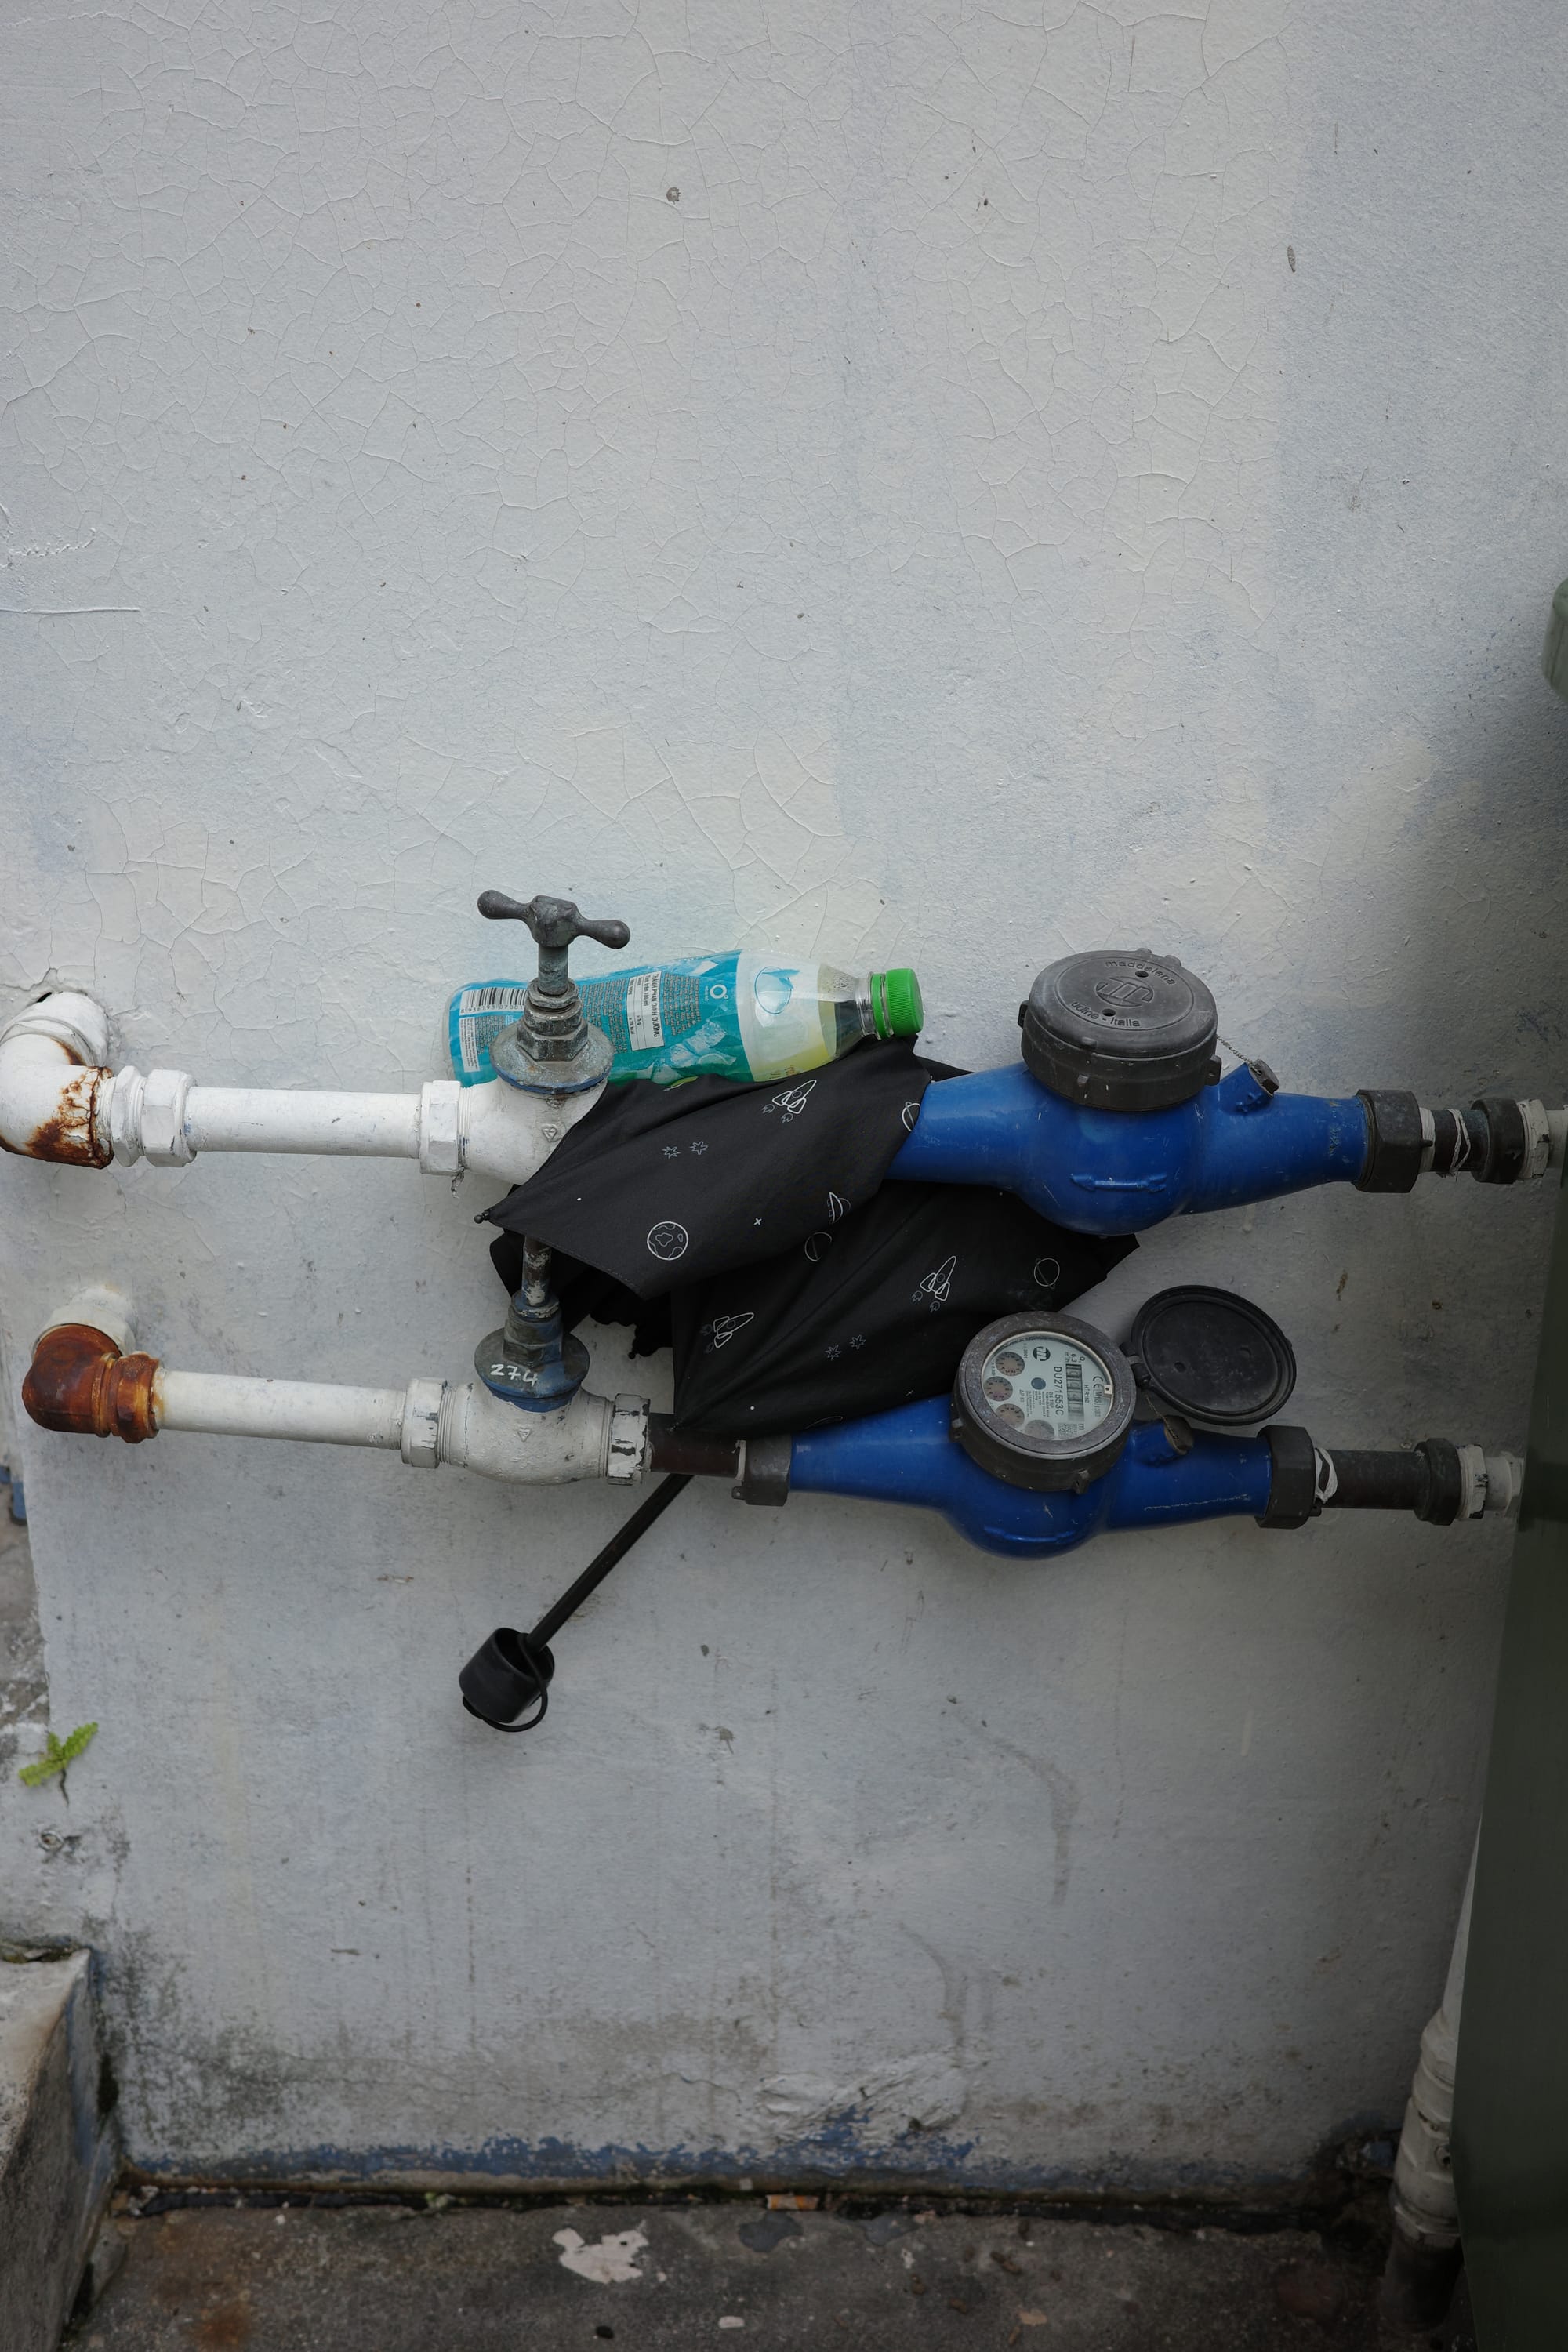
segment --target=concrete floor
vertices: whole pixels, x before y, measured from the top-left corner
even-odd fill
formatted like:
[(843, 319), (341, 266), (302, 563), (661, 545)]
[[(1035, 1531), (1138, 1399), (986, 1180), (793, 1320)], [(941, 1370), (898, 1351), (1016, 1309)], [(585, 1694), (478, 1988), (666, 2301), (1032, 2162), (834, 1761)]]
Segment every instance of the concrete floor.
[[(877, 2215), (773, 2211), (755, 2203), (583, 2204), (421, 2210), (407, 2206), (195, 2208), (112, 2221), (126, 2255), (96, 2306), (64, 2339), (72, 2352), (560, 2352), (614, 2342), (624, 2352), (675, 2352), (734, 2340), (756, 2352), (805, 2352), (848, 2344), (861, 2352), (915, 2352), (916, 2347), (1028, 2347), (1061, 2352), (1363, 2352), (1377, 2346), (1374, 2248), (1334, 2251), (1303, 2231), (1244, 2235), (1226, 2231), (886, 2210)], [(1474, 2341), (1462, 2325), (1438, 2338), (1449, 2352), (1468, 2352)]]

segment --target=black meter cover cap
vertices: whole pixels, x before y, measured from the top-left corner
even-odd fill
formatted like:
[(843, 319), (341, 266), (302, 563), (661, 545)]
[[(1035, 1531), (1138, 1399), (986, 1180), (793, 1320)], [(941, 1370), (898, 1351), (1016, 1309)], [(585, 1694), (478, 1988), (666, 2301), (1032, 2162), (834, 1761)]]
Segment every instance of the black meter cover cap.
[(1289, 1342), (1275, 1321), (1247, 1299), (1218, 1288), (1184, 1285), (1163, 1290), (1145, 1302), (1132, 1324), (1128, 1350), (1153, 1398), (1192, 1421), (1220, 1426), (1255, 1426), (1280, 1412), (1293, 1391), (1298, 1370)]
[[(1074, 1318), (1037, 1310), (1002, 1318), (984, 1327), (971, 1342), (961, 1361), (952, 1393), (951, 1433), (975, 1465), (1009, 1484), (1040, 1491), (1082, 1490), (1110, 1468), (1123, 1449), (1136, 1411), (1137, 1392), (1131, 1369), (1123, 1354), (1098, 1329)], [(1054, 1425), (999, 1406), (987, 1393), (986, 1366), (1010, 1342), (1021, 1362), (1005, 1368), (1010, 1376), (997, 1384), (1005, 1391), (1026, 1375), (1026, 1361), (1033, 1348), (1067, 1354), (1079, 1362), (1086, 1355), (1103, 1370), (1110, 1391), (1099, 1420), (1076, 1432), (1057, 1435)]]
[(1019, 1014), (1023, 1057), (1032, 1074), (1054, 1092), (1085, 1107), (1112, 1110), (1152, 1110), (1184, 1103), (1218, 1076), (1216, 1005), (1205, 984), (1173, 958), (1141, 950), (1088, 951), (1060, 960), (1039, 973)]

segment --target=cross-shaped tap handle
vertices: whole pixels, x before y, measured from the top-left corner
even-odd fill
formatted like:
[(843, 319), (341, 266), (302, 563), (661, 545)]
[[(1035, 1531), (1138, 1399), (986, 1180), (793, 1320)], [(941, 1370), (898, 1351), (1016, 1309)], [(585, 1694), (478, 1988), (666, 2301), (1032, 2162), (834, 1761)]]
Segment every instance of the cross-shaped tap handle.
[(541, 895), (523, 904), (497, 890), (486, 889), (478, 899), (478, 911), (488, 919), (517, 919), (526, 924), (541, 950), (564, 951), (576, 939), (586, 936), (613, 950), (624, 949), (630, 940), (629, 926), (616, 919), (590, 919), (583, 916), (574, 901)]

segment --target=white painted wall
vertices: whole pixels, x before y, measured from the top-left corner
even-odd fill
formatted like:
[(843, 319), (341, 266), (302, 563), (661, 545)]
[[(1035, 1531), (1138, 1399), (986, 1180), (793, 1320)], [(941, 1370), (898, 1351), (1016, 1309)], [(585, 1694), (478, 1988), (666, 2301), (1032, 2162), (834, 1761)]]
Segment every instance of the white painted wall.
[[(425, 1076), (444, 992), (495, 964), (476, 890), (553, 888), (628, 919), (643, 954), (758, 941), (919, 965), (943, 1054), (1002, 1060), (1032, 972), (1068, 947), (1151, 939), (1208, 975), (1228, 1038), (1303, 1087), (1563, 1089), (1562, 717), (1534, 671), (1551, 589), (1568, 565), (1564, 297), (1552, 203), (1568, 150), (1560, 18), (1546, 0), (1094, 9), (1069, 0), (350, 5), (79, 12), (43, 0), (3, 32), (5, 936), (0, 1011), (58, 982), (97, 990), (128, 1054), (217, 1080), (397, 1086)], [(621, 1506), (596, 1490), (538, 1499), (323, 1451), (170, 1438), (139, 1451), (24, 1433), (56, 1728), (101, 1724), (68, 1793), (6, 1795), (6, 1911), (101, 1948), (131, 2147), (144, 2163), (473, 2164), (499, 2174), (821, 2160), (1005, 2179), (1237, 2178), (1290, 2171), (1352, 2118), (1395, 2113), (1441, 1968), (1477, 1807), (1507, 1538), (1381, 1523), (1107, 1540), (1054, 1569), (999, 1564), (919, 1517), (804, 1497), (776, 1518), (693, 1489), (569, 1636), (548, 1729), (504, 1742), (460, 1714), (454, 1671), (491, 1623), (528, 1614), (604, 1538)], [(180, 1364), (365, 1380), (463, 1370), (499, 1305), (473, 1192), (402, 1169), (241, 1161), (100, 1174), (0, 1167), (10, 1376), (60, 1281), (90, 1273), (134, 1290), (147, 1345)], [(1398, 1201), (1321, 1196), (1155, 1235), (1092, 1309), (1110, 1324), (1160, 1282), (1198, 1274), (1251, 1289), (1296, 1338), (1300, 1417), (1330, 1438), (1521, 1440), (1551, 1202), (1464, 1187)]]

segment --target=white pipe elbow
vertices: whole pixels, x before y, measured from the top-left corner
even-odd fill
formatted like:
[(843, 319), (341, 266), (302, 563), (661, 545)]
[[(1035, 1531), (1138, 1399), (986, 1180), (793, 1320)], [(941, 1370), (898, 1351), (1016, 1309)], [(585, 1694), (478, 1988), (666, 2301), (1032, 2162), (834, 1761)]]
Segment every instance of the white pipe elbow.
[(92, 999), (74, 992), (60, 992), (23, 1011), (0, 1032), (0, 1146), (15, 1154), (67, 1164), (105, 1166), (111, 1156), (102, 1120), (110, 1074), (106, 1066), (109, 1046), (107, 1018)]

